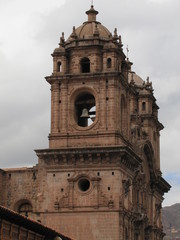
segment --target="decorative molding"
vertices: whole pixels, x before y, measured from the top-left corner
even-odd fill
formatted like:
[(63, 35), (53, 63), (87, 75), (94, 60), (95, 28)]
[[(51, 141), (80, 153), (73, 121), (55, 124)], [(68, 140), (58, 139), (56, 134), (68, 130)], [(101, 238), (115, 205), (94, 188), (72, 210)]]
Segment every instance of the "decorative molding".
[(129, 148), (119, 147), (110, 148), (94, 148), (90, 149), (86, 148), (68, 149), (69, 150), (64, 149), (58, 150), (53, 149), (45, 150), (36, 150), (37, 156), (38, 154), (39, 159), (41, 159), (40, 164), (45, 164), (49, 167), (50, 166), (66, 166), (66, 167), (70, 166), (93, 165), (91, 166), (98, 165), (110, 165), (123, 166), (127, 168), (132, 171), (134, 171), (138, 168), (141, 163), (141, 159), (136, 155)]
[[(67, 188), (65, 190), (65, 194), (61, 197), (56, 197), (56, 199), (54, 203), (54, 208), (56, 211), (60, 211), (63, 209), (67, 209), (82, 208), (80, 209), (87, 208), (96, 208), (105, 207), (109, 209), (115, 208), (114, 207), (114, 201), (111, 196), (110, 198), (107, 197), (100, 188), (100, 184), (99, 183), (101, 180), (101, 178), (96, 176), (93, 172), (85, 171), (81, 171), (83, 172), (78, 172), (76, 173), (70, 178), (68, 180), (69, 183)], [(87, 178), (90, 182), (90, 188), (91, 189), (86, 192), (80, 192), (78, 188), (78, 180), (82, 178)], [(77, 200), (80, 196), (83, 204), (79, 204)], [(94, 200), (92, 201), (88, 201), (89, 199)], [(84, 202), (83, 200), (84, 197)]]

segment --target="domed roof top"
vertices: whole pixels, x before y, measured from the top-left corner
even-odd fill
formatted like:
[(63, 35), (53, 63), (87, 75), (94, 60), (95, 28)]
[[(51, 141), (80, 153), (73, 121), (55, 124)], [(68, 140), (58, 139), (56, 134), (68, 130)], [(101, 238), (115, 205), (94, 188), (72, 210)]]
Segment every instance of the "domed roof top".
[(89, 38), (94, 36), (95, 33), (96, 35), (96, 31), (100, 38), (109, 39), (109, 38), (111, 34), (107, 28), (102, 25), (100, 24), (102, 23), (92, 22), (85, 22), (84, 24), (77, 28), (75, 32), (78, 37), (81, 38)]
[(57, 47), (54, 51), (54, 53), (61, 53), (65, 52), (65, 49), (60, 47), (58, 49)]
[(128, 77), (128, 81), (129, 83), (133, 80), (135, 84), (140, 86), (144, 85), (144, 80), (140, 77), (134, 72), (129, 72)]
[(69, 38), (67, 39), (70, 40), (75, 37), (81, 39), (87, 39), (91, 38), (95, 36), (97, 36), (102, 39), (109, 39), (112, 35), (109, 30), (100, 23), (96, 21), (96, 16), (98, 13), (99, 12), (94, 9), (93, 4), (88, 12), (85, 13), (88, 15), (88, 21), (83, 23), (83, 25), (79, 26), (77, 29), (73, 28), (73, 32)]

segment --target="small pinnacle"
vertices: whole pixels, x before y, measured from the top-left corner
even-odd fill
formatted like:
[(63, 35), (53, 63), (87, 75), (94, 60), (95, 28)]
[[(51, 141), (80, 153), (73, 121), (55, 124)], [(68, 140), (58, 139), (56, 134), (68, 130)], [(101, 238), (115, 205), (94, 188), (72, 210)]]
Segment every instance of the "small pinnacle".
[(129, 51), (128, 44), (126, 49), (127, 51), (127, 59), (130, 59), (128, 58), (129, 56)]
[(63, 47), (65, 42), (64, 37), (64, 32), (62, 32), (62, 36), (60, 37), (60, 41), (59, 45), (62, 47)]
[(77, 38), (77, 36), (75, 30), (75, 26), (73, 26), (73, 30), (71, 36), (73, 38)]
[(117, 28), (115, 28), (114, 32), (114, 36), (117, 36)]
[(118, 39), (119, 47), (122, 49), (123, 46), (122, 41), (121, 35), (119, 35)]
[(117, 32), (117, 28), (115, 28), (114, 33), (113, 39), (115, 43), (116, 41), (117, 43), (118, 37)]

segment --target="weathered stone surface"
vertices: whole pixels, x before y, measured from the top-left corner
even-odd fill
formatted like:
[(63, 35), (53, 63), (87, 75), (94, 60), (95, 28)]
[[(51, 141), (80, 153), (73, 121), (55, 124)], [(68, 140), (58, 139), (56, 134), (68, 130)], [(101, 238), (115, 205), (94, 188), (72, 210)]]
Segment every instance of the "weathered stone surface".
[(0, 187), (2, 193), (0, 202), (6, 206), (22, 213), (78, 240), (88, 240), (121, 239), (142, 240), (146, 239), (163, 240), (163, 233), (161, 219), (161, 204), (163, 200), (163, 194), (169, 190), (170, 186), (161, 176), (159, 149), (159, 136), (163, 126), (158, 120), (158, 107), (153, 94), (152, 83), (144, 81), (131, 70), (132, 63), (126, 57), (122, 49), (121, 37), (117, 35), (117, 29), (112, 36), (108, 30), (95, 20), (97, 12), (92, 8), (87, 12), (89, 21), (79, 28), (73, 28), (73, 32), (66, 42), (63, 34), (60, 41), (60, 47), (53, 52), (53, 74), (45, 78), (51, 86), (51, 129), (49, 137), (49, 149), (37, 150), (38, 163), (34, 168), (18, 169), (11, 169), (0, 172), (0, 181), (4, 183)]

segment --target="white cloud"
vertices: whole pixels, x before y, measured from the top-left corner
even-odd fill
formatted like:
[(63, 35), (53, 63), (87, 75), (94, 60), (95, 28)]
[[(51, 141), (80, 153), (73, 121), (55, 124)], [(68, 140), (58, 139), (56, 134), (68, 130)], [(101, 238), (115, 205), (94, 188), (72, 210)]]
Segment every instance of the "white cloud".
[(156, 4), (163, 3), (170, 1), (173, 1), (171, 0), (148, 0), (149, 2), (158, 3)]
[(180, 192), (180, 176), (179, 172), (175, 171), (170, 174), (168, 174), (167, 173), (166, 178), (171, 186), (172, 186), (171, 191), (167, 194), (165, 194), (165, 199), (163, 203), (163, 206), (169, 206), (174, 204), (175, 203), (179, 203), (179, 194), (176, 194)]
[(7, 56), (12, 59), (18, 52), (21, 46), (21, 50), (27, 49), (27, 47), (31, 48), (35, 45), (33, 37), (35, 36), (40, 29), (43, 23), (42, 18), (49, 15), (53, 10), (61, 7), (65, 2), (65, 0), (53, 0), (55, 1), (47, 0), (43, 0), (45, 1), (40, 0), (36, 1), (34, 0), (30, 1), (18, 0), (12, 1), (6, 1), (5, 3), (1, 3), (0, 14), (0, 43), (1, 41), (0, 50)]

